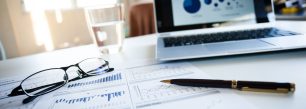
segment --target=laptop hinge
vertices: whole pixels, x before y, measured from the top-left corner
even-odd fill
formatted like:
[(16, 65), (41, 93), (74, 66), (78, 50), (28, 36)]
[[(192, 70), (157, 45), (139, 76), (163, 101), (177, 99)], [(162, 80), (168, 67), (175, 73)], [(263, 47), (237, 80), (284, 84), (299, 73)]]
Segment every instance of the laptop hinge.
[(168, 33), (160, 33), (160, 35), (158, 36), (165, 37), (170, 36), (172, 34)]

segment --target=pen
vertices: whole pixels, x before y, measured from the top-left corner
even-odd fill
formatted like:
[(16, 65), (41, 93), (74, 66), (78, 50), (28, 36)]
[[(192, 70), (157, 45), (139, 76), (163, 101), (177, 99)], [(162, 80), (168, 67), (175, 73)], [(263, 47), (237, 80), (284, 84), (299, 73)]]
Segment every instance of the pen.
[(223, 88), (228, 88), (237, 89), (242, 91), (246, 91), (265, 92), (286, 93), (287, 93), (296, 91), (295, 90), (295, 84), (293, 83), (287, 83), (269, 82), (250, 81), (246, 81), (228, 80), (219, 80), (201, 79), (172, 79), (170, 80), (163, 80), (160, 82), (171, 84), (179, 85), (184, 86), (203, 87)]

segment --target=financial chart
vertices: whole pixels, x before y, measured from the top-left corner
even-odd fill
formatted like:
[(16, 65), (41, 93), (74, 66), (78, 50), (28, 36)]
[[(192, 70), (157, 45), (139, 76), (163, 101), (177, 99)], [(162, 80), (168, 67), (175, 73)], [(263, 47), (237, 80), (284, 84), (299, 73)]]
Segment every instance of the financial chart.
[(225, 22), (235, 20), (253, 20), (257, 17), (255, 17), (254, 2), (253, 0), (172, 0), (172, 10), (173, 16), (174, 26), (183, 26), (187, 25), (204, 24), (208, 23)]
[(116, 73), (118, 74), (113, 74), (106, 76), (105, 76), (98, 78), (94, 78), (94, 79), (92, 78), (91, 80), (82, 82), (78, 82), (72, 83), (67, 85), (67, 88), (75, 88), (87, 86), (98, 84), (102, 84), (106, 83), (119, 81), (122, 80), (122, 74), (120, 73)]
[(212, 94), (215, 94), (219, 93), (217, 90), (204, 88), (205, 87), (188, 87), (172, 85), (162, 83), (159, 81), (163, 79), (170, 78), (187, 77), (195, 73), (195, 71), (190, 70), (190, 69), (188, 64), (183, 66), (173, 65), (167, 64), (169, 65), (161, 66), (151, 66), (133, 69), (127, 71), (128, 73), (127, 78), (130, 84), (129, 85), (131, 88), (131, 92), (130, 92), (133, 97), (133, 101), (136, 108), (151, 107), (149, 106), (158, 105), (165, 103), (175, 102), (181, 100), (193, 98)]
[(96, 109), (115, 108), (130, 108), (130, 104), (128, 90), (123, 90), (120, 86), (119, 88), (114, 87), (112, 88), (107, 88), (96, 90), (75, 93), (58, 96), (55, 96), (51, 102), (52, 102), (50, 106), (47, 108), (52, 109), (64, 109), (69, 107), (73, 107), (77, 109)]
[[(223, 9), (227, 9), (234, 10), (232, 9), (236, 8), (240, 9), (245, 7), (246, 3), (242, 1), (238, 0), (184, 0), (182, 5), (185, 11), (190, 14), (194, 14), (200, 11), (202, 7), (203, 8), (211, 9), (209, 8), (206, 7), (213, 7), (212, 9), (215, 9), (215, 11)], [(181, 0), (176, 1), (178, 2)], [(220, 9), (217, 9), (218, 8)]]
[(195, 13), (199, 11), (201, 7), (201, 5), (200, 0), (185, 0), (183, 4), (185, 11), (189, 13)]
[[(10, 97), (6, 96), (11, 92), (11, 90), (20, 84), (24, 77), (14, 78), (8, 78), (4, 80), (0, 80), (0, 96), (1, 94), (0, 103), (0, 109), (166, 109), (181, 108), (186, 109), (190, 108), (213, 109), (235, 108), (239, 108), (238, 105), (233, 105), (238, 103), (249, 109), (255, 109), (247, 102), (232, 93), (226, 94), (216, 89), (201, 87), (190, 87), (180, 86), (162, 83), (160, 81), (165, 79), (188, 78), (210, 78), (210, 76), (188, 63), (172, 63), (170, 64), (166, 64), (152, 65), (139, 67), (117, 71), (97, 76), (90, 77), (68, 83), (61, 88), (53, 92), (38, 97), (33, 101), (27, 104), (22, 104), (22, 101), (28, 96), (22, 95), (23, 96)], [(37, 82), (42, 81), (39, 78)]]
[(121, 72), (115, 72), (117, 73), (113, 73), (96, 76), (88, 78), (85, 78), (77, 81), (71, 82), (65, 85), (64, 87), (57, 91), (58, 92), (54, 95), (63, 95), (77, 92), (81, 92), (89, 90), (101, 89), (106, 88), (112, 86), (118, 86), (127, 84), (124, 82), (126, 82), (125, 78)]
[[(165, 85), (163, 84), (151, 86), (143, 85), (139, 84), (141, 85), (136, 85), (133, 87), (135, 96), (137, 96), (134, 101), (137, 108), (149, 107), (150, 106), (164, 104), (178, 101), (183, 100), (195, 98), (203, 96), (216, 94), (220, 93), (217, 90), (204, 88), (196, 87), (187, 87), (171, 85)], [(150, 83), (153, 84), (155, 83)]]
[(127, 78), (129, 82), (130, 83), (134, 83), (146, 81), (154, 80), (163, 78), (179, 76), (184, 75), (192, 74), (193, 72), (188, 70), (182, 66), (168, 65), (166, 66), (152, 66), (139, 68), (128, 70), (127, 74), (128, 72)]
[(36, 108), (61, 109), (72, 107), (75, 109), (105, 109), (122, 108), (126, 109), (135, 108), (149, 108), (152, 106), (157, 106), (162, 104), (166, 104), (193, 98), (204, 97), (208, 95), (218, 95), (219, 91), (212, 89), (203, 88), (197, 87), (185, 87), (166, 84), (160, 82), (160, 80), (171, 78), (187, 77), (196, 73), (197, 71), (191, 69), (189, 64), (166, 64), (162, 65), (157, 65), (147, 66), (120, 71), (116, 71), (112, 73), (107, 74), (85, 79), (86, 80), (77, 81), (65, 85), (63, 89), (49, 96), (44, 97), (47, 98), (53, 98), (39, 104), (50, 104), (49, 106), (41, 105), (37, 105)]

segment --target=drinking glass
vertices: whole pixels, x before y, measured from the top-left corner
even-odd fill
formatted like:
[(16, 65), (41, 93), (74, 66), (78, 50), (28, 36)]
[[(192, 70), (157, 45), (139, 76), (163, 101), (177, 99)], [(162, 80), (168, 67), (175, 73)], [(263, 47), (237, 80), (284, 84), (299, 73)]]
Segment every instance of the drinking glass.
[(100, 49), (103, 53), (108, 53), (112, 54), (113, 53), (117, 53), (121, 51), (124, 38), (125, 38), (124, 25), (124, 6), (121, 2), (116, 4), (108, 5), (104, 5), (96, 7), (90, 7), (86, 8), (87, 17), (87, 21), (89, 22), (90, 27), (92, 36), (96, 44)]

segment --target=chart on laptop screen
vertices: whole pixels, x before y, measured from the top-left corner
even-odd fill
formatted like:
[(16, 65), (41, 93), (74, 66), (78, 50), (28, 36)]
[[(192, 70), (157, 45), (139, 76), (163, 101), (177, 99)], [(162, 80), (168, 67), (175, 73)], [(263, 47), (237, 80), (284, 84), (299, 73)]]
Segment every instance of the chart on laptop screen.
[(255, 20), (256, 19), (255, 14), (254, 1), (252, 0), (172, 0), (173, 19), (175, 27), (176, 26), (180, 26), (198, 24), (208, 23), (219, 22), (233, 21), (238, 20), (238, 21), (247, 20)]

